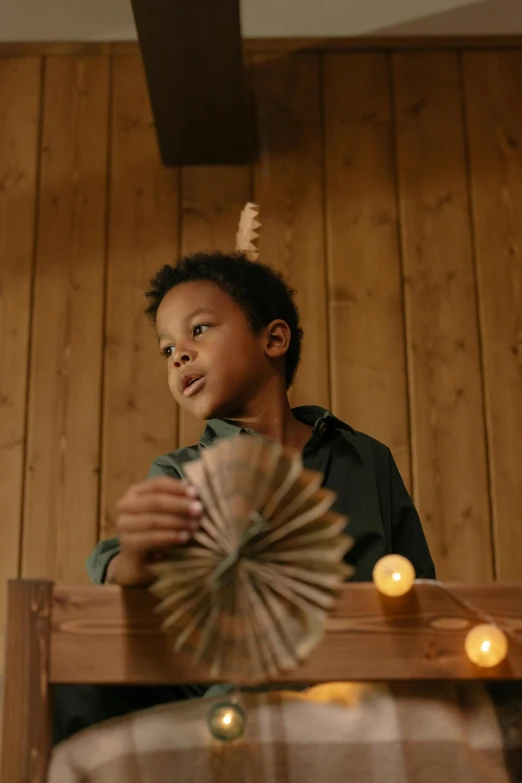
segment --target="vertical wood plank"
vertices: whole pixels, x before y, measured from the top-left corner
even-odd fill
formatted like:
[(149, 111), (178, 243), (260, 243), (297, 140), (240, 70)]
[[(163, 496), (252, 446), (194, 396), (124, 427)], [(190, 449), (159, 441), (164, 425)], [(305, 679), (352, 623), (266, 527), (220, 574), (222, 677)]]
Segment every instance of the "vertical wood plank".
[(397, 142), (408, 349), (409, 356), (413, 463), (415, 495), (440, 577), (447, 579), (489, 579), (492, 574), (492, 560), (477, 316), (461, 94), (457, 55), (451, 52), (398, 53), (393, 56), (396, 103)]
[(5, 594), (6, 580), (18, 575), (21, 535), (26, 396), (33, 259), (37, 155), (39, 125), (41, 60), (36, 58), (0, 58), (0, 381), (0, 483), (2, 544), (0, 548), (0, 670), (3, 657)]
[(45, 98), (43, 113), (38, 242), (33, 318), (28, 426), (28, 450), (23, 545), (22, 575), (86, 582), (85, 559), (96, 540), (99, 473), (99, 437), (105, 223), (106, 159), (108, 104), (108, 69), (106, 57), (57, 57), (48, 58), (45, 68)]
[[(185, 255), (196, 252), (217, 250), (232, 251), (235, 247), (235, 239), (240, 213), (245, 204), (251, 197), (251, 170), (249, 166), (227, 167), (222, 166), (204, 167), (183, 168), (182, 177), (182, 201), (181, 254)], [(179, 446), (185, 446), (197, 443), (204, 428), (204, 423), (180, 409), (179, 432)]]
[(522, 483), (520, 473), (522, 461), (522, 52), (466, 52), (463, 62), (466, 90), (473, 210), (482, 333), (484, 380), (489, 441), (490, 468), (497, 576), (501, 579), (520, 579), (522, 575)]
[(50, 626), (52, 597), (52, 582), (32, 580), (10, 580), (8, 587), (8, 629), (6, 644), (6, 662), (2, 730), (2, 752), (0, 760), (0, 778), (3, 783), (45, 783), (47, 776), (47, 768), (51, 745), (51, 712), (48, 681), (49, 671)]
[(391, 114), (388, 57), (378, 53), (347, 54), (325, 55), (324, 63), (326, 174), (331, 386), (333, 412), (357, 429), (362, 430), (385, 443), (391, 448), (405, 482), (410, 484), (410, 458), (405, 344), (395, 171), (394, 129)]
[(301, 365), (295, 384), (290, 393), (292, 405), (313, 404), (329, 406), (329, 386), (323, 189), (323, 154), (320, 64), (319, 54), (301, 53), (293, 55), (257, 56), (253, 59), (253, 79), (256, 101), (260, 159), (255, 171), (255, 200), (261, 207), (260, 260), (278, 269), (297, 292), (296, 298), (301, 314), (304, 336)]
[(104, 379), (102, 502), (102, 538), (112, 533), (115, 503), (131, 483), (144, 479), (154, 458), (177, 447), (177, 414), (175, 404), (168, 390), (165, 364), (157, 348), (155, 331), (143, 314), (146, 304), (145, 294), (150, 279), (164, 264), (173, 262), (178, 253), (178, 171), (162, 168), (160, 160), (140, 56), (115, 56), (113, 79), (111, 192), (107, 292), (106, 343)]

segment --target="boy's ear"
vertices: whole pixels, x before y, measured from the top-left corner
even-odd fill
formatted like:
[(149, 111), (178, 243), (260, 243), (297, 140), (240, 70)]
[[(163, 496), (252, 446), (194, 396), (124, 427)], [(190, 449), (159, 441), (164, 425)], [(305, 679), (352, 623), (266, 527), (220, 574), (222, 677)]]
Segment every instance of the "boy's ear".
[(278, 319), (270, 323), (266, 328), (266, 338), (265, 351), (267, 356), (271, 358), (277, 358), (285, 355), (289, 347), (291, 336), (291, 329), (285, 321)]

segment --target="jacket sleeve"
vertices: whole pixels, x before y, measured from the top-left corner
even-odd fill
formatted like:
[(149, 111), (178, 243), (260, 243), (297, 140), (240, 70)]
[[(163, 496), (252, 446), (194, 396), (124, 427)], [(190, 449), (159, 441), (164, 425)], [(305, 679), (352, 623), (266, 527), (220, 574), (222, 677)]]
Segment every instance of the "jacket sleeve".
[[(95, 584), (103, 584), (105, 579), (108, 566), (113, 557), (119, 553), (120, 549), (119, 539), (117, 537), (100, 541), (88, 558), (86, 562), (87, 572), (92, 583)], [(178, 477), (177, 473), (166, 457), (158, 457), (152, 464), (147, 477), (148, 479), (163, 475)]]
[(389, 452), (390, 485), (391, 503), (391, 540), (393, 553), (400, 554), (407, 558), (414, 566), (417, 578), (435, 579), (435, 569), (424, 533), (418, 513), (408, 493), (391, 452)]
[(105, 580), (107, 568), (110, 562), (115, 555), (119, 553), (120, 549), (119, 539), (115, 537), (107, 540), (103, 540), (98, 543), (93, 551), (89, 556), (86, 563), (87, 571), (90, 579), (93, 584), (103, 584)]

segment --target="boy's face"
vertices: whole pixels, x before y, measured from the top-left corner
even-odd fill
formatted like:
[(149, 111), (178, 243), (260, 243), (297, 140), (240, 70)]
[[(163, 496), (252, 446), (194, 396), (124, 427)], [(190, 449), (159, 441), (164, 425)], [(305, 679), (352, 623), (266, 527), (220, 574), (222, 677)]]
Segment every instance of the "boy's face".
[(200, 419), (238, 417), (247, 410), (251, 401), (259, 392), (270, 371), (270, 362), (266, 352), (266, 329), (255, 335), (247, 318), (240, 307), (230, 296), (207, 280), (181, 284), (168, 292), (158, 308), (156, 322), (160, 351), (167, 361), (169, 387), (176, 401), (185, 409)]

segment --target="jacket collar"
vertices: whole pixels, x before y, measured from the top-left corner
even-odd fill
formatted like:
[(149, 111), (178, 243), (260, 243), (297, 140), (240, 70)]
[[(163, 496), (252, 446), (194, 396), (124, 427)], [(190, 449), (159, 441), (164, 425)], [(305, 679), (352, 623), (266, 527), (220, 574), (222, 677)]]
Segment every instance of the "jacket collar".
[[(356, 434), (354, 429), (336, 417), (328, 410), (319, 406), (303, 406), (291, 409), (298, 420), (312, 427), (312, 434), (322, 440), (331, 429), (341, 430), (356, 452), (359, 453), (357, 447), (353, 441)], [(256, 434), (252, 429), (240, 427), (224, 419), (210, 419), (198, 444), (202, 447), (208, 446), (216, 439), (236, 436), (240, 434)]]

